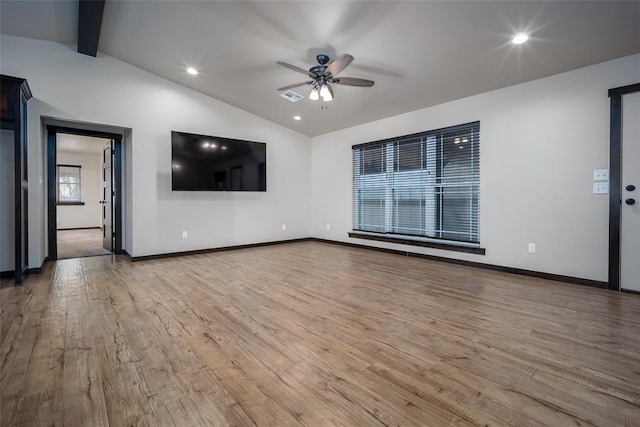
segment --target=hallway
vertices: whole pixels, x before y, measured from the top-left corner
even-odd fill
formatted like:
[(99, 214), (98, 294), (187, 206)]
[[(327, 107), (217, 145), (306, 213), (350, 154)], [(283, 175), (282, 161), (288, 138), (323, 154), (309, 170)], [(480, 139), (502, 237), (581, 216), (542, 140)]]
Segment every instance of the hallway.
[(58, 242), (58, 259), (62, 259), (86, 257), (104, 255), (112, 253), (103, 248), (102, 231), (100, 228), (93, 228), (89, 229), (81, 229), (57, 230)]

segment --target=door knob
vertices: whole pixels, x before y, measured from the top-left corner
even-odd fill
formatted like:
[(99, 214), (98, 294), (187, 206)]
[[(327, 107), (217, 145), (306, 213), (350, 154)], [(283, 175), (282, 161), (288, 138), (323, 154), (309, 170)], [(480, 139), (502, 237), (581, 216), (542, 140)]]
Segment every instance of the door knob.
[(633, 191), (637, 188), (633, 185), (628, 185), (624, 188), (628, 191)]
[(635, 203), (635, 199), (631, 198), (629, 198), (625, 200), (625, 203), (628, 205), (634, 205)]

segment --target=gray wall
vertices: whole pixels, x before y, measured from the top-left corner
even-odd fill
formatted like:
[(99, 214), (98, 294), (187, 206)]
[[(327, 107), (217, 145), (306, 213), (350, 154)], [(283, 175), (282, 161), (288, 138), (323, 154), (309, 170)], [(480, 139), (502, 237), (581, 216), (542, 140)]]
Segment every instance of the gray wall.
[[(603, 281), (607, 280), (608, 256), (608, 195), (592, 194), (593, 170), (609, 168), (609, 108), (608, 89), (640, 82), (640, 55), (628, 57), (463, 99), (313, 138), (312, 143), (312, 182), (311, 223), (312, 235), (316, 237), (413, 252)], [(480, 240), (486, 251), (485, 256), (350, 238), (346, 235), (352, 228), (351, 208), (352, 145), (470, 122), (480, 120), (481, 219)], [(536, 244), (537, 253), (528, 253), (529, 242)]]
[[(125, 140), (125, 250), (135, 256), (298, 238), (309, 236), (310, 178), (310, 138), (256, 116), (103, 55), (93, 58), (78, 54), (67, 46), (50, 42), (3, 35), (0, 41), (2, 73), (27, 78), (35, 97), (29, 102), (29, 185), (30, 267), (38, 267), (46, 255), (45, 219), (46, 213), (45, 136), (41, 128), (41, 117), (51, 117), (72, 121), (105, 124), (132, 130)], [(170, 185), (170, 130), (267, 142), (267, 175), (268, 191), (264, 193), (172, 193)], [(182, 239), (182, 231), (188, 231), (189, 239)]]
[[(607, 196), (592, 194), (592, 170), (608, 168), (608, 88), (640, 82), (640, 55), (631, 56), (320, 136), (310, 138), (105, 56), (87, 58), (64, 45), (3, 35), (0, 40), (2, 52), (1, 72), (27, 78), (34, 94), (29, 106), (30, 190), (30, 261), (45, 259), (45, 143), (40, 123), (41, 116), (117, 126), (132, 130), (125, 140), (125, 250), (136, 256), (313, 236), (591, 279), (607, 280)], [(481, 244), (487, 251), (485, 256), (351, 239), (346, 236), (351, 229), (351, 145), (359, 143), (474, 121), (481, 121)], [(171, 129), (268, 143), (267, 193), (178, 193), (170, 191), (170, 134)], [(537, 254), (527, 254), (527, 243), (537, 243)], [(181, 239), (182, 231), (189, 231), (189, 239)]]

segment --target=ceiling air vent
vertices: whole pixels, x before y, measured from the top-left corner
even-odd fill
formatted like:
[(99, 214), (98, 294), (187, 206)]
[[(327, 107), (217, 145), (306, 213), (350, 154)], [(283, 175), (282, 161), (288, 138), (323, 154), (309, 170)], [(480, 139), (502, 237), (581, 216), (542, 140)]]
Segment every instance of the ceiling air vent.
[(279, 95), (282, 97), (292, 102), (296, 102), (304, 98), (303, 96), (291, 90), (287, 90), (287, 91)]

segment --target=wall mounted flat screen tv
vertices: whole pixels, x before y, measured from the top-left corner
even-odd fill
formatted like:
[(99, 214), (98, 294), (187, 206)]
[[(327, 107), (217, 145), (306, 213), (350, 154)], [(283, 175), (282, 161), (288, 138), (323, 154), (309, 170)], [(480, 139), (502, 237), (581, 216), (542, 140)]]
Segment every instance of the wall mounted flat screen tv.
[(172, 131), (171, 137), (172, 155), (172, 191), (257, 191), (262, 192), (266, 191), (266, 143), (194, 134), (184, 132)]

